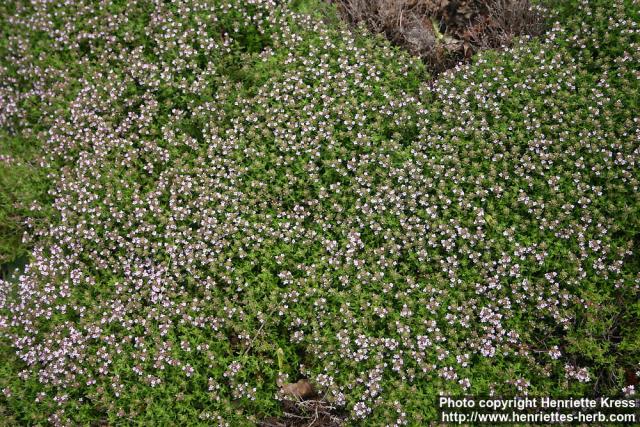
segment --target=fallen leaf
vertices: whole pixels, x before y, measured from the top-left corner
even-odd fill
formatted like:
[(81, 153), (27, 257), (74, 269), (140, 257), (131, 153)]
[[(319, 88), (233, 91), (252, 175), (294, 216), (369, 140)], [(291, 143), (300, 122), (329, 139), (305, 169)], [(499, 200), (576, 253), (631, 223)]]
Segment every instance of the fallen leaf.
[(308, 380), (302, 379), (294, 383), (290, 383), (282, 385), (282, 392), (286, 395), (297, 398), (302, 399), (308, 398), (314, 394), (313, 388)]

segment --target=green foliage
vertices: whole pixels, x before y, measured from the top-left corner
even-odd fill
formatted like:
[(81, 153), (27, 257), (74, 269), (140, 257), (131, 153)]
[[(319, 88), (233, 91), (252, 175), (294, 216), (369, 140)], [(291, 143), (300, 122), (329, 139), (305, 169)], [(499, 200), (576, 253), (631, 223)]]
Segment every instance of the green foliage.
[[(438, 393), (569, 395), (619, 395), (639, 366), (640, 208), (636, 112), (640, 92), (638, 34), (630, 29), (640, 16), (634, 2), (562, 2), (553, 8), (560, 23), (540, 40), (522, 40), (511, 50), (486, 53), (430, 82), (423, 64), (379, 38), (345, 29), (332, 7), (315, 1), (269, 2), (191, 2), (192, 9), (174, 2), (52, 2), (40, 10), (11, 1), (0, 4), (0, 56), (1, 98), (16, 102), (16, 109), (0, 111), (0, 264), (4, 264), (0, 292), (0, 414), (8, 423), (35, 425), (67, 420), (70, 424), (251, 425), (283, 411), (277, 395), (282, 379), (312, 378), (328, 401), (350, 413), (350, 425), (386, 425), (404, 419), (412, 426), (434, 421)], [(22, 338), (62, 351), (62, 374), (16, 346)], [(83, 336), (79, 357), (59, 344), (75, 335)], [(41, 29), (24, 24), (33, 16), (55, 17)], [(23, 279), (30, 289), (8, 271), (31, 260)], [(580, 383), (569, 368), (585, 368), (592, 380)], [(361, 421), (357, 408), (364, 401), (372, 411)], [(455, 367), (456, 377), (448, 380), (444, 368)], [(430, 345), (415, 345), (418, 336), (428, 337)], [(50, 353), (39, 347), (36, 353), (45, 360)], [(111, 37), (88, 36), (103, 31)]]

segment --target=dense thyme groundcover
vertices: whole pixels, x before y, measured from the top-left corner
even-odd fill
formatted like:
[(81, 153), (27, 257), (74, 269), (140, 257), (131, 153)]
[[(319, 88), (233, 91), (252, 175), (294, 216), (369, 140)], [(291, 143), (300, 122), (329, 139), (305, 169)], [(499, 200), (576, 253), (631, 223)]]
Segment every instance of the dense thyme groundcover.
[[(432, 81), (422, 64), (379, 37), (346, 28), (330, 6), (313, 1), (233, 0), (152, 1), (148, 0), (6, 1), (0, 6), (0, 255), (5, 265), (0, 290), (0, 416), (10, 424), (252, 425), (282, 414), (282, 385), (306, 378), (335, 420), (350, 425), (423, 424), (435, 418), (439, 393), (566, 396), (634, 394), (639, 374), (640, 204), (639, 187), (640, 135), (640, 4), (625, 0), (564, 1), (552, 6), (549, 30), (538, 39), (521, 39), (508, 50), (484, 53)], [(23, 259), (24, 272), (9, 273)]]

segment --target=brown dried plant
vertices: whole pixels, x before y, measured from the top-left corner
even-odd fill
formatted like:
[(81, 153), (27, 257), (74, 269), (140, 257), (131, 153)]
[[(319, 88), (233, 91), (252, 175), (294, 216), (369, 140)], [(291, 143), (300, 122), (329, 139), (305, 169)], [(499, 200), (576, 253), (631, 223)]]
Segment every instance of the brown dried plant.
[(453, 66), (458, 62), (470, 59), (475, 52), (486, 49), (493, 49), (510, 45), (516, 36), (536, 36), (542, 33), (544, 27), (542, 8), (533, 7), (530, 0), (328, 0), (337, 5), (344, 19), (353, 25), (365, 25), (371, 32), (383, 34), (393, 43), (404, 48), (414, 55), (421, 57), (433, 72), (437, 73)]

